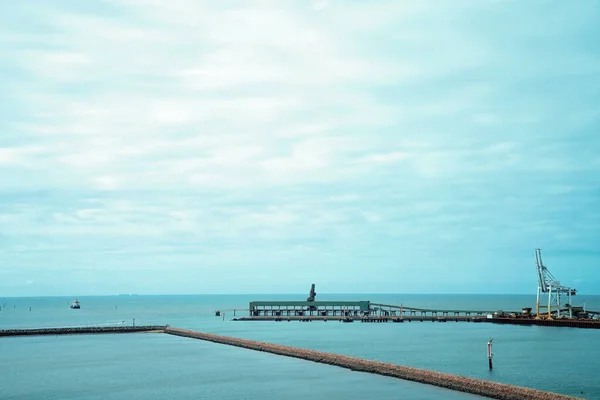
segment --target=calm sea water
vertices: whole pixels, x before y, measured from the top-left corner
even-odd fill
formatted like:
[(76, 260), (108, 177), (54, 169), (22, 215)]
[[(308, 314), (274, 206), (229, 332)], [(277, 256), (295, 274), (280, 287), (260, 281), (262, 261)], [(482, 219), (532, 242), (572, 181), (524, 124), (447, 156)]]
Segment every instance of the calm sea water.
[[(570, 328), (504, 326), (492, 324), (415, 322), (400, 324), (345, 324), (333, 321), (304, 323), (296, 322), (232, 322), (233, 312), (225, 312), (225, 318), (213, 316), (216, 309), (246, 308), (250, 300), (303, 299), (305, 295), (200, 295), (196, 296), (126, 296), (80, 297), (82, 308), (74, 311), (69, 308), (72, 298), (0, 298), (0, 329), (23, 327), (43, 327), (130, 324), (168, 324), (172, 326), (339, 353), (492, 380), (600, 400), (600, 331)], [(0, 338), (0, 399), (161, 399), (176, 396), (183, 398), (289, 399), (324, 398), (356, 399), (369, 398), (453, 399), (477, 397), (413, 383), (353, 372), (333, 367), (199, 341), (165, 335), (145, 334)], [(534, 304), (535, 296), (447, 295), (319, 295), (320, 300), (362, 300), (419, 307), (494, 310), (516, 310)], [(494, 338), (494, 371), (487, 369), (486, 344), (490, 337)], [(579, 296), (577, 304), (585, 300), (587, 309), (600, 310), (600, 296)]]

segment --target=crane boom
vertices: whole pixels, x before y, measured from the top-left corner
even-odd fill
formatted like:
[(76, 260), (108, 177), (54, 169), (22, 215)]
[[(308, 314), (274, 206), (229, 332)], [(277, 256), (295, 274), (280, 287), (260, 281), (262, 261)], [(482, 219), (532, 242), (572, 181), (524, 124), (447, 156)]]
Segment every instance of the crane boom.
[(546, 280), (544, 276), (544, 272), (548, 270), (547, 269), (543, 264), (541, 256), (541, 250), (539, 249), (535, 249), (535, 254), (536, 264), (538, 276), (538, 285), (542, 290), (542, 292), (547, 292)]
[[(545, 318), (552, 319), (552, 314), (554, 310), (557, 317), (561, 317), (561, 312), (564, 311), (561, 301), (561, 295), (567, 295), (569, 302), (564, 305), (568, 311), (569, 317), (572, 317), (571, 306), (571, 296), (576, 295), (577, 290), (566, 286), (561, 285), (559, 281), (554, 277), (543, 263), (540, 248), (535, 248), (535, 259), (538, 278), (538, 289), (536, 305), (536, 312), (537, 318)], [(548, 301), (547, 305), (544, 305), (540, 302), (541, 298), (541, 294), (547, 294)], [(540, 313), (541, 308), (546, 309), (547, 313), (545, 314)]]

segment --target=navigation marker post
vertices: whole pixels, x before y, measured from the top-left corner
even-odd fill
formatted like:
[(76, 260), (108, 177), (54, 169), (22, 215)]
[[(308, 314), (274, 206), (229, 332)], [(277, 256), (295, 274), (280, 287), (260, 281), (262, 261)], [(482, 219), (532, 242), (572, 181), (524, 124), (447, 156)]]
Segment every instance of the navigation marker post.
[(487, 344), (487, 352), (489, 364), (489, 370), (492, 370), (493, 368), (492, 358), (493, 358), (492, 348), (492, 344), (493, 338), (490, 338), (490, 339)]

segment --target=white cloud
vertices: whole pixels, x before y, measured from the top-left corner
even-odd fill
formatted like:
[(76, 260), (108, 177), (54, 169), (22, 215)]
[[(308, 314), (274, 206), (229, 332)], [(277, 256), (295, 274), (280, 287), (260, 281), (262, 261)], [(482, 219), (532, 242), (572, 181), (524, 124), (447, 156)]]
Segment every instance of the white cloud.
[(361, 161), (365, 162), (380, 163), (384, 164), (393, 163), (399, 161), (404, 160), (410, 155), (405, 152), (395, 151), (397, 152), (384, 153), (372, 154), (362, 158)]
[(7, 147), (0, 147), (0, 166), (19, 165), (27, 165), (28, 162), (33, 161), (36, 155), (44, 152), (44, 148), (40, 146), (31, 145), (33, 146)]
[(322, 10), (328, 7), (329, 5), (329, 0), (317, 0), (313, 2), (313, 8), (316, 10)]
[[(591, 233), (595, 228), (576, 214), (578, 201), (597, 204), (587, 188), (596, 186), (598, 142), (589, 132), (597, 130), (597, 76), (600, 57), (577, 40), (593, 21), (582, 13), (577, 24), (556, 26), (549, 23), (561, 12), (528, 6), (523, 15), (536, 15), (533, 25), (506, 28), (522, 10), (516, 6), (476, 2), (429, 4), (412, 2), (263, 2), (234, 7), (222, 2), (117, 0), (95, 5), (93, 12), (15, 4), (10, 9), (34, 24), (13, 23), (2, 28), (0, 39), (8, 47), (0, 65), (7, 77), (0, 77), (3, 108), (0, 112), (0, 231), (34, 252), (85, 249), (112, 254), (174, 253), (179, 248), (199, 257), (212, 254), (242, 265), (246, 253), (261, 257), (270, 252), (299, 260), (307, 252), (335, 270), (347, 253), (359, 259), (376, 247), (393, 259), (400, 244), (416, 265), (429, 241), (457, 246), (479, 240), (483, 249), (496, 246), (490, 232), (494, 231), (517, 244), (542, 240), (544, 230), (562, 245), (570, 238), (560, 235), (561, 224), (540, 210), (550, 204)], [(580, 47), (544, 39), (546, 34), (574, 40)], [(40, 235), (56, 238), (56, 243), (33, 245)]]

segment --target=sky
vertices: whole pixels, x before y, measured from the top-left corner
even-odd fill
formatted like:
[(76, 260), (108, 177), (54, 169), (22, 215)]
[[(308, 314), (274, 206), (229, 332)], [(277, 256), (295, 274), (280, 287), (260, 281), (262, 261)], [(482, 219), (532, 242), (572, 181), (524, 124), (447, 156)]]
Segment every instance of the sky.
[(541, 248), (545, 264), (561, 283), (576, 287), (582, 294), (600, 293), (600, 1), (406, 1), (394, 0), (295, 1), (101, 0), (35, 0), (0, 3), (0, 296), (193, 293), (305, 293), (313, 282), (321, 293), (536, 293), (535, 248)]

